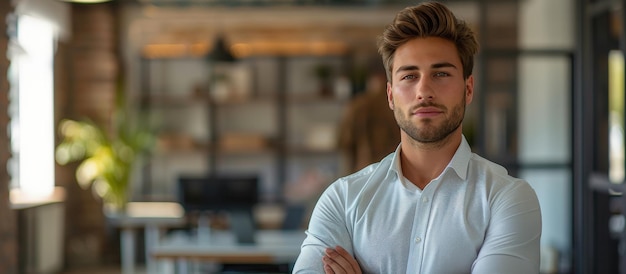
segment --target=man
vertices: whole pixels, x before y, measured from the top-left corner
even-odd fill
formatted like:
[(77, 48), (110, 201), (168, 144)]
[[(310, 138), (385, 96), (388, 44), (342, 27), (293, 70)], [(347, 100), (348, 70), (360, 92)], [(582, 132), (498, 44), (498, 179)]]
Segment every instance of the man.
[(375, 69), (369, 78), (364, 92), (355, 96), (348, 106), (345, 113), (340, 127), (339, 138), (339, 145), (345, 162), (344, 175), (355, 172), (363, 168), (372, 163), (380, 160), (396, 149), (400, 140), (400, 131), (394, 120), (393, 112), (389, 111), (386, 100), (386, 96), (385, 87), (386, 83), (385, 74), (382, 69)]
[(479, 48), (472, 30), (441, 3), (428, 2), (402, 10), (384, 32), (379, 42), (379, 48), (387, 74), (387, 101), (401, 130), (401, 141), (396, 151), (383, 159), (351, 175), (339, 179), (329, 186), (319, 200), (312, 214), (300, 255), (294, 266), (295, 273), (539, 273), (541, 214), (536, 194), (526, 181), (509, 176), (504, 168), (473, 153), (461, 132), (465, 108), (473, 100), (474, 82), (472, 74), (473, 58)]

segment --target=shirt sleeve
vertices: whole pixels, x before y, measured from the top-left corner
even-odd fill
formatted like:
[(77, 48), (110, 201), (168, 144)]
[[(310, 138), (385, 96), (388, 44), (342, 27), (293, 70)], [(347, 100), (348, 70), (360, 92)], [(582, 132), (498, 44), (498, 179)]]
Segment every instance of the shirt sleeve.
[(491, 218), (482, 247), (472, 267), (472, 273), (478, 274), (487, 273), (539, 273), (540, 259), (540, 240), (542, 228), (540, 207), (536, 194), (527, 182), (521, 180), (516, 186), (500, 193), (493, 200)]
[(333, 247), (340, 245), (353, 255), (352, 244), (350, 233), (346, 225), (345, 214), (345, 196), (341, 194), (340, 188), (336, 181), (320, 197), (312, 213), (308, 227), (306, 232), (307, 236), (303, 242), (300, 253), (293, 269), (293, 274), (314, 273), (324, 273), (322, 258), (327, 247)]

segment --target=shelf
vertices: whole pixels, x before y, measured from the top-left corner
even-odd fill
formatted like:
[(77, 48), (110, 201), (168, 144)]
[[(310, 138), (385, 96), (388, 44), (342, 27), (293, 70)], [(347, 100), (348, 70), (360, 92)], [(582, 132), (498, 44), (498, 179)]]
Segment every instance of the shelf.
[(212, 104), (216, 106), (222, 106), (226, 107), (231, 106), (239, 106), (253, 104), (265, 104), (272, 103), (272, 104), (276, 102), (276, 98), (275, 96), (271, 96), (267, 95), (269, 96), (253, 96), (249, 98), (239, 99), (216, 100), (212, 100)]
[(209, 146), (205, 145), (198, 146), (194, 147), (175, 147), (163, 148), (159, 147), (156, 151), (154, 155), (157, 156), (180, 155), (184, 155), (187, 154), (191, 155), (200, 154), (206, 154), (210, 152), (210, 150)]
[(148, 104), (154, 107), (163, 107), (174, 106), (183, 107), (195, 104), (206, 104), (209, 102), (209, 98), (207, 96), (197, 95), (178, 95), (156, 94), (149, 95), (143, 96), (140, 99), (143, 104)]
[(272, 148), (270, 138), (266, 136), (256, 133), (247, 133), (229, 132), (225, 132), (220, 135), (218, 143), (218, 152), (228, 152), (232, 153), (235, 152), (258, 151), (266, 150)]
[[(175, 155), (179, 156), (190, 155), (195, 155), (199, 154), (203, 155), (207, 155), (211, 153), (211, 149), (209, 145), (201, 145), (203, 146), (191, 147), (182, 147), (178, 148), (174, 147), (168, 148), (160, 148), (155, 152), (154, 156), (161, 157), (167, 157)], [(266, 146), (268, 147), (256, 148), (243, 148), (239, 149), (231, 148), (217, 148), (217, 155), (225, 157), (250, 156), (259, 155), (276, 154), (276, 149), (272, 146)]]
[(218, 148), (218, 155), (223, 156), (242, 156), (263, 155), (272, 154), (276, 153), (276, 150), (272, 147), (268, 146), (268, 147), (259, 148), (245, 149), (222, 148)]
[[(151, 95), (142, 96), (140, 100), (145, 104), (148, 104), (152, 107), (183, 107), (196, 104), (210, 104), (213, 106), (219, 107), (240, 106), (252, 104), (261, 104), (276, 103), (276, 96), (255, 96), (250, 98), (240, 99), (212, 100), (207, 96), (195, 95), (187, 96), (175, 95), (155, 94)], [(330, 103), (333, 101), (331, 100), (324, 100), (319, 99), (311, 101)]]
[(191, 136), (183, 133), (176, 133), (168, 132), (159, 134), (157, 138), (157, 147), (159, 152), (166, 153), (171, 153), (173, 152), (182, 153), (180, 152), (187, 153), (196, 151), (204, 153), (208, 152), (211, 144), (207, 141), (203, 142), (197, 140)]
[(339, 104), (339, 105), (348, 103), (350, 100), (350, 98), (346, 98), (328, 97), (316, 95), (288, 95), (287, 100), (289, 103), (296, 104)]
[(311, 155), (335, 155), (341, 152), (336, 147), (330, 148), (320, 148), (298, 147), (290, 147), (287, 151), (287, 153), (294, 155), (306, 155), (304, 156)]
[[(174, 178), (178, 173), (191, 172), (216, 173), (228, 171), (256, 172), (266, 176), (263, 180), (277, 182), (279, 188), (286, 180), (288, 174), (325, 165), (336, 166), (340, 151), (326, 139), (334, 139), (334, 129), (342, 119), (343, 109), (352, 99), (344, 92), (345, 96), (323, 96), (315, 90), (319, 80), (309, 72), (321, 63), (332, 65), (335, 70), (343, 69), (345, 60), (335, 55), (324, 59), (318, 56), (286, 57), (277, 57), (257, 58), (239, 61), (240, 66), (230, 65), (213, 69), (222, 74), (228, 74), (229, 84), (216, 85), (220, 82), (206, 83), (208, 72), (193, 62), (183, 62), (176, 58), (144, 60), (145, 75), (142, 96), (134, 97), (159, 125), (163, 132), (159, 137), (159, 149), (152, 155), (154, 162), (148, 164), (145, 170), (146, 178)], [(166, 183), (147, 181), (143, 195), (154, 195), (167, 189)], [(272, 193), (273, 196), (279, 197), (280, 193)]]

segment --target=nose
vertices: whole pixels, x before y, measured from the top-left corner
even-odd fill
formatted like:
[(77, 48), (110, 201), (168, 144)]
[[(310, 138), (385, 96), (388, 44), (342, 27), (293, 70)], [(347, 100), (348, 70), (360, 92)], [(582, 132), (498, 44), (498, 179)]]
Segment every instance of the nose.
[(416, 87), (416, 96), (418, 100), (433, 100), (435, 94), (432, 85), (431, 79), (428, 79), (428, 77), (422, 77), (418, 83)]

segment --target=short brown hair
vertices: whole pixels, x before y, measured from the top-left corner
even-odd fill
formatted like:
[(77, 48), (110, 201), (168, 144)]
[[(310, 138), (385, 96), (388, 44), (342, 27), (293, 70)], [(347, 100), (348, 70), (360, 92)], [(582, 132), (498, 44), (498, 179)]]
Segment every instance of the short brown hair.
[(478, 43), (473, 32), (470, 28), (464, 21), (459, 19), (443, 4), (436, 2), (426, 2), (413, 6), (405, 8), (398, 13), (392, 23), (388, 25), (381, 36), (378, 41), (378, 51), (381, 55), (387, 76), (387, 80), (391, 83), (391, 79), (394, 54), (398, 47), (410, 40), (415, 38), (438, 37), (446, 39), (454, 43), (462, 63), (464, 79), (466, 79), (472, 74), (474, 59), (473, 59), (478, 50)]

